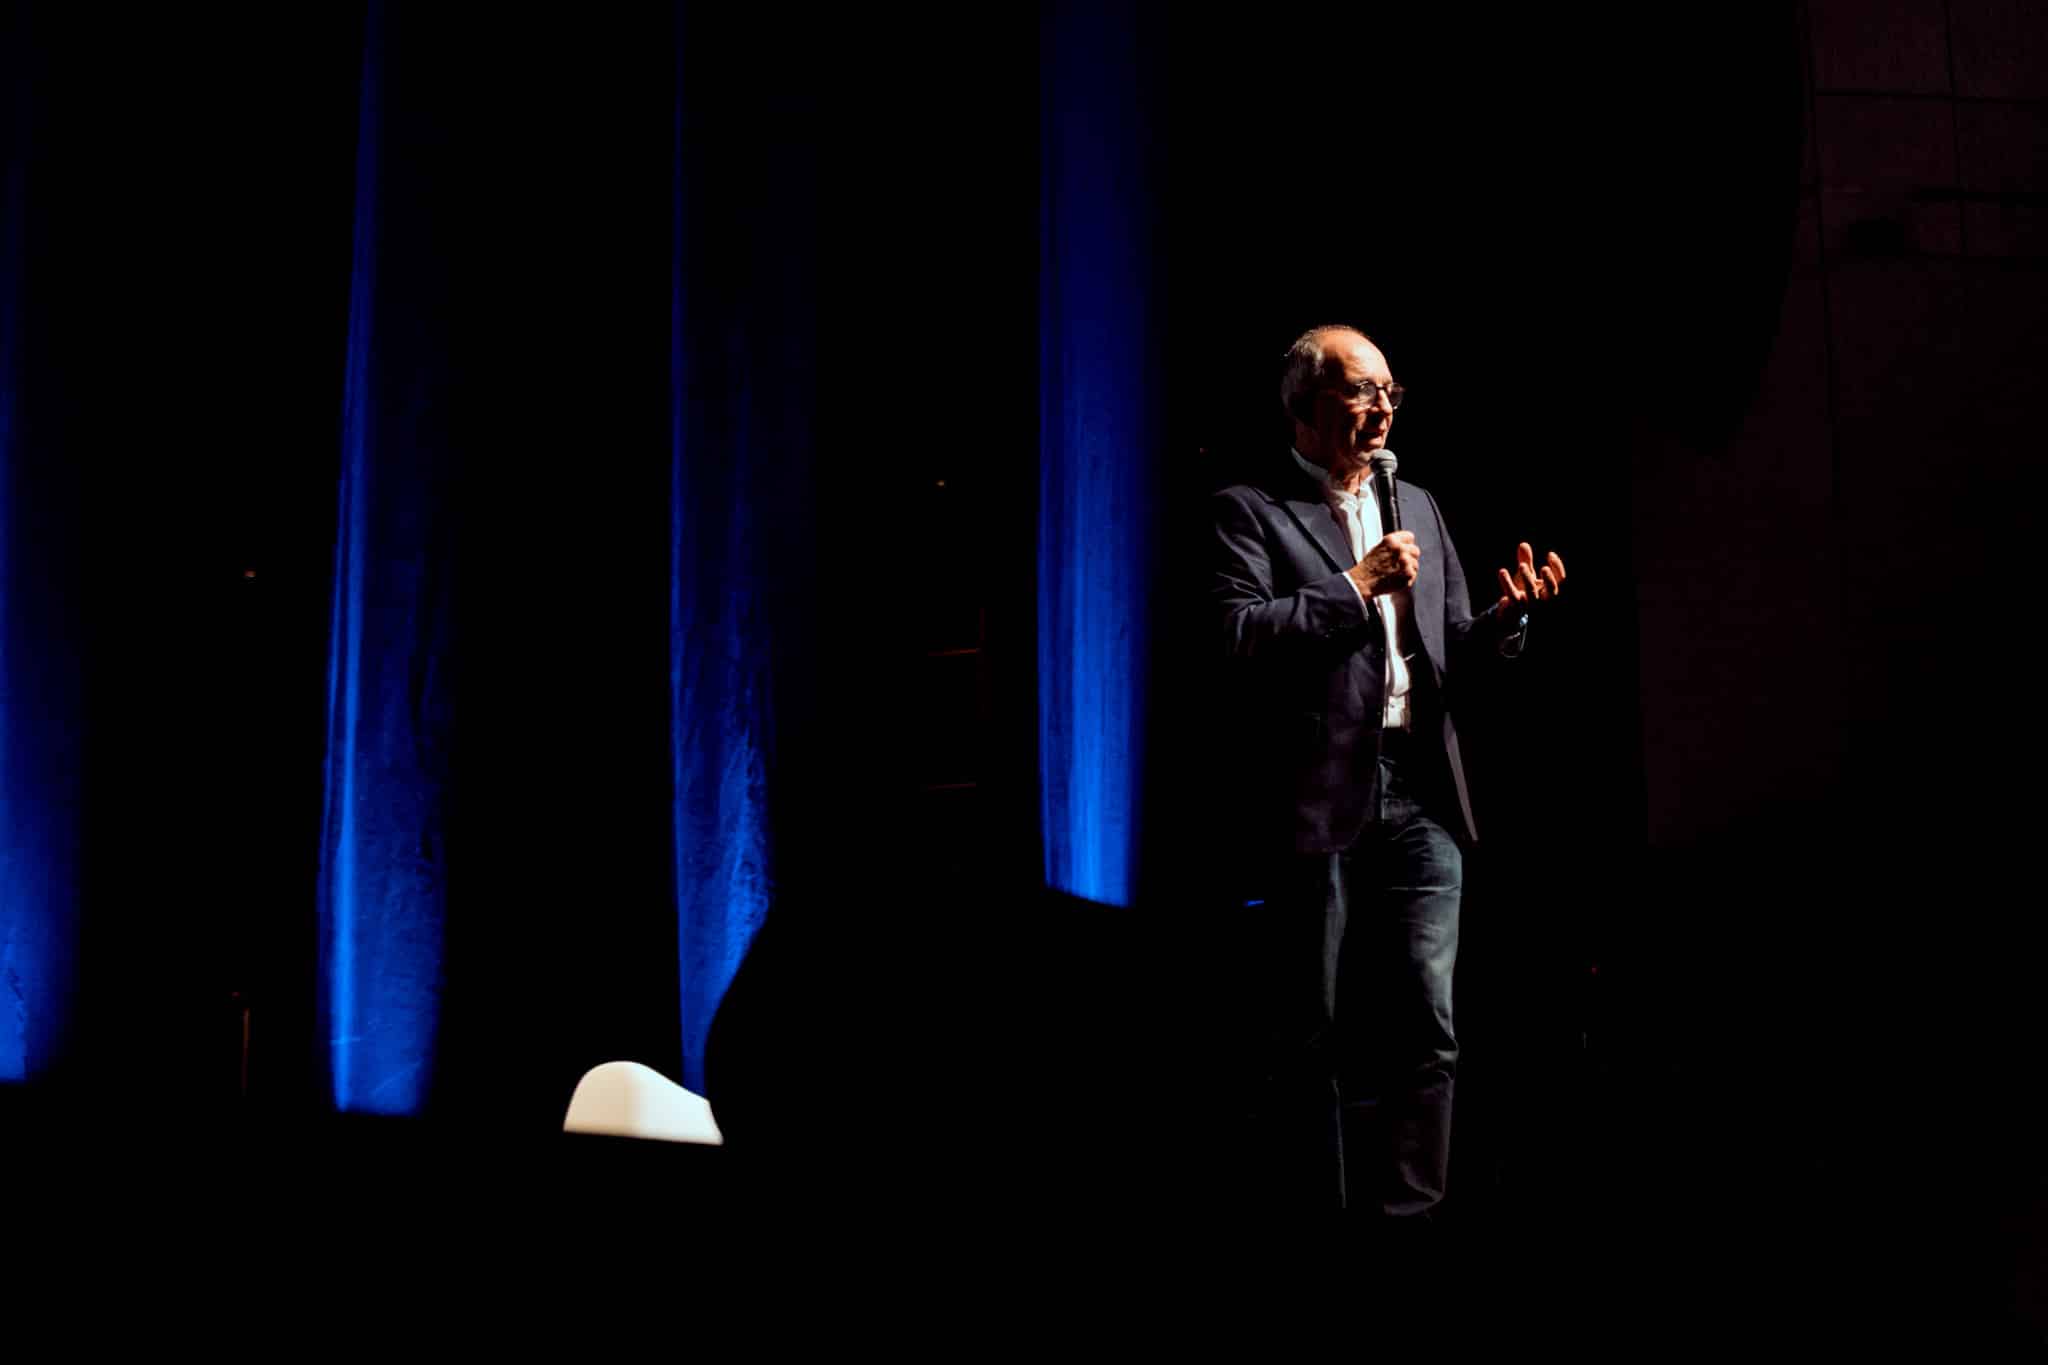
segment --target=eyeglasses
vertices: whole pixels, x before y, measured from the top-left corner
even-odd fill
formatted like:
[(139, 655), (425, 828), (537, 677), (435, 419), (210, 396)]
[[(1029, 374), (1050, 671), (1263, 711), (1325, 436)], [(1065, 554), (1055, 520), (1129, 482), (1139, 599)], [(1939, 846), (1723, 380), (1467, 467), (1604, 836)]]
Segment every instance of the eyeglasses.
[(1359, 384), (1344, 382), (1324, 386), (1324, 390), (1337, 396), (1347, 403), (1373, 406), (1383, 394), (1390, 409), (1397, 408), (1402, 404), (1405, 390), (1398, 382), (1381, 385), (1369, 380)]

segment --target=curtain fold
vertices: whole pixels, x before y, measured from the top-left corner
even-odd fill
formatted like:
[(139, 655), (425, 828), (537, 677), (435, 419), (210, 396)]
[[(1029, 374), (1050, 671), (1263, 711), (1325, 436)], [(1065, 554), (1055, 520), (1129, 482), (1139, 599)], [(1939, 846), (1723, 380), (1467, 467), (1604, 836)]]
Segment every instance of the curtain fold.
[(1039, 746), (1044, 878), (1052, 889), (1098, 902), (1129, 907), (1138, 896), (1150, 628), (1159, 480), (1153, 280), (1153, 203), (1147, 67), (1138, 5), (1049, 5), (1041, 38), (1038, 619)]
[(452, 721), (447, 673), (453, 620), (448, 580), (453, 550), (452, 506), (437, 490), (454, 460), (445, 423), (448, 329), (430, 280), (447, 267), (433, 249), (419, 127), (387, 140), (388, 16), (373, 2), (364, 46), (329, 668), (326, 800), (318, 894), (321, 929), (320, 1009), (332, 1102), (338, 1110), (404, 1114), (422, 1109), (434, 1075), (448, 885), (444, 802)]
[(787, 772), (788, 714), (805, 686), (809, 611), (805, 588), (814, 558), (816, 384), (813, 105), (796, 90), (755, 111), (742, 139), (726, 112), (769, 74), (748, 69), (765, 35), (751, 22), (686, 6), (677, 11), (670, 350), (671, 444), (670, 666), (674, 860), (685, 1085), (705, 1090), (705, 1055), (713, 1018), (769, 912), (777, 884), (775, 783)]
[(58, 1063), (71, 1032), (78, 955), (79, 715), (75, 645), (64, 628), (61, 585), (67, 576), (57, 559), (65, 527), (54, 501), (47, 453), (35, 439), (25, 358), (30, 173), (34, 109), (26, 10), (12, 7), (0, 21), (0, 1082), (40, 1079)]

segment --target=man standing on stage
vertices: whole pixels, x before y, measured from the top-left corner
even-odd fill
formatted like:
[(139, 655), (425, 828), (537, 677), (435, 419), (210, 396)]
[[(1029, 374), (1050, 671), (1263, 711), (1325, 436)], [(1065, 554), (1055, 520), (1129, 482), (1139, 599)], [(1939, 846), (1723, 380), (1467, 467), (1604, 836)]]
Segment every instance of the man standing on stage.
[(1293, 423), (1294, 447), (1260, 483), (1234, 486), (1216, 495), (1212, 589), (1243, 713), (1232, 726), (1246, 742), (1241, 783), (1246, 837), (1268, 851), (1254, 919), (1262, 1062), (1262, 1179), (1282, 1202), (1375, 1209), (1405, 1227), (1419, 1226), (1445, 1195), (1457, 1047), (1451, 1008), (1464, 849), (1476, 836), (1448, 699), (1457, 679), (1486, 661), (1520, 653), (1531, 610), (1559, 596), (1566, 570), (1554, 552), (1540, 568), (1524, 542), (1513, 570), (1498, 570), (1500, 597), (1478, 616), (1434, 498), (1403, 482), (1387, 507), (1376, 494), (1373, 463), (1392, 461), (1385, 442), (1403, 393), (1380, 350), (1359, 330), (1332, 325), (1304, 333), (1288, 350), (1280, 397)]

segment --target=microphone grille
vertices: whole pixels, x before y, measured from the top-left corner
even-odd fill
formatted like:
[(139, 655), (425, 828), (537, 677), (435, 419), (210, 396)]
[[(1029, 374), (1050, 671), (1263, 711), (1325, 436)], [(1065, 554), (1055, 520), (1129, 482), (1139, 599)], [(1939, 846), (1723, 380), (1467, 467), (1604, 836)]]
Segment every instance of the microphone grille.
[(1369, 464), (1375, 475), (1393, 476), (1398, 468), (1398, 460), (1393, 452), (1383, 450), (1370, 457)]

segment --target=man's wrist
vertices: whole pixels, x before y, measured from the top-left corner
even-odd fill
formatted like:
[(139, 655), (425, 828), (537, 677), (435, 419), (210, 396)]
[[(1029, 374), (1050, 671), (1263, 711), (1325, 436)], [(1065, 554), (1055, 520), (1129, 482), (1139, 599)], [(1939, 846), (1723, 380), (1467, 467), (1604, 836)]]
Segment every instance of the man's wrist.
[(1344, 576), (1351, 585), (1358, 596), (1362, 605), (1368, 605), (1375, 594), (1367, 583), (1362, 581), (1354, 569), (1345, 571)]
[(1511, 605), (1504, 609), (1497, 603), (1495, 609), (1498, 616), (1497, 629), (1497, 651), (1504, 658), (1517, 658), (1526, 646), (1530, 615), (1527, 606)]

